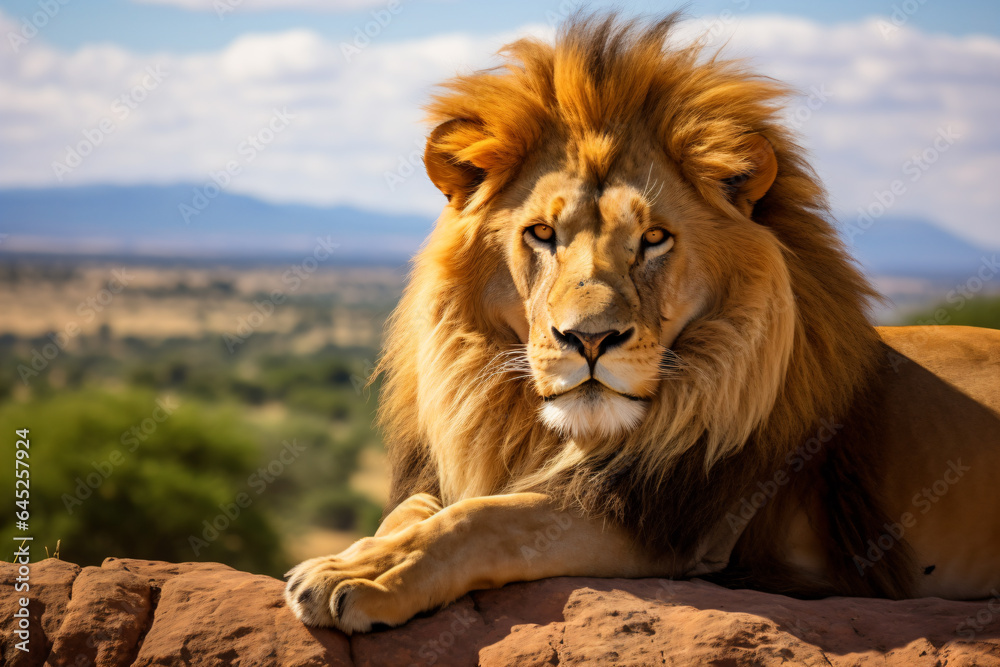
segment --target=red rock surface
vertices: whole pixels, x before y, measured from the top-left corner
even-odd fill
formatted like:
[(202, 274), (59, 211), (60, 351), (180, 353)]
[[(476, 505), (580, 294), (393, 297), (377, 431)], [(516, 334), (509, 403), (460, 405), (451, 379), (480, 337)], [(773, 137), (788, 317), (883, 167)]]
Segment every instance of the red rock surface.
[(283, 582), (210, 563), (177, 564), (110, 558), (100, 567), (85, 568), (52, 559), (31, 565), (30, 653), (15, 650), (16, 565), (0, 563), (0, 658), (4, 665), (279, 665), (283, 666), (354, 665), (405, 667), (412, 665), (713, 665), (720, 667), (772, 665), (811, 665), (1000, 666), (1000, 601), (954, 602), (933, 599), (896, 601), (837, 598), (809, 602), (750, 591), (732, 591), (701, 581), (559, 578), (473, 593), (434, 614), (415, 619), (403, 627), (348, 637), (336, 631), (305, 628), (283, 605)]

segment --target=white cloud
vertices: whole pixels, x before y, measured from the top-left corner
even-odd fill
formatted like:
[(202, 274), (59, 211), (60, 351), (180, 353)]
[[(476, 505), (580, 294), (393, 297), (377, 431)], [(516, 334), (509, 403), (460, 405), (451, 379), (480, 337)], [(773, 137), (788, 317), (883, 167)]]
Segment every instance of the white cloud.
[(226, 12), (237, 9), (251, 11), (257, 11), (301, 9), (325, 12), (344, 12), (369, 8), (384, 7), (388, 0), (130, 0), (135, 3), (173, 6), (191, 11)]
[[(738, 25), (728, 51), (736, 55), (749, 56), (765, 73), (793, 83), (806, 93), (819, 86), (829, 91), (829, 100), (800, 123), (805, 142), (812, 150), (816, 167), (827, 183), (834, 209), (848, 222), (857, 218), (857, 207), (868, 207), (896, 180), (902, 181), (905, 191), (891, 207), (891, 214), (925, 217), (941, 223), (964, 236), (1000, 247), (1000, 195), (991, 184), (1000, 155), (1000, 126), (995, 122), (1000, 113), (1000, 41), (990, 38), (959, 38), (927, 34), (904, 28), (883, 36), (878, 19), (824, 28), (775, 17), (753, 17)], [(938, 137), (957, 134), (950, 144)], [(802, 43), (801, 34), (809, 34), (808, 43)]]
[[(342, 203), (380, 210), (435, 215), (444, 201), (418, 168), (424, 133), (420, 108), (434, 84), (456, 73), (493, 64), (492, 54), (514, 35), (443, 34), (404, 42), (375, 37), (359, 52), (307, 30), (244, 35), (220, 51), (193, 55), (140, 55), (107, 45), (89, 45), (67, 54), (38, 41), (24, 47), (17, 57), (0, 59), (0, 186), (59, 184), (52, 165), (108, 118), (115, 129), (62, 183), (203, 182), (233, 159), (242, 167), (231, 189), (275, 200), (327, 204)], [(1000, 41), (985, 37), (963, 39), (925, 34), (905, 27), (884, 38), (874, 21), (832, 26), (779, 16), (754, 16), (719, 22), (715, 41), (732, 57), (747, 57), (759, 71), (790, 82), (803, 93), (788, 109), (830, 190), (835, 211), (850, 213), (873, 202), (896, 179), (904, 180), (906, 191), (892, 207), (892, 214), (926, 217), (968, 237), (1000, 247), (1000, 190), (994, 183), (1000, 162)], [(276, 107), (295, 115), (290, 125), (250, 161), (240, 151), (241, 143), (265, 129)], [(909, 160), (933, 146), (939, 131), (950, 129), (959, 136), (914, 182)], [(161, 84), (132, 98), (152, 65), (167, 73)], [(402, 175), (403, 183), (386, 184), (386, 173)], [(122, 96), (135, 107), (122, 119)], [(703, 31), (710, 24), (696, 20), (688, 31)], [(0, 32), (13, 23), (0, 12)], [(550, 32), (536, 25), (531, 32)]]

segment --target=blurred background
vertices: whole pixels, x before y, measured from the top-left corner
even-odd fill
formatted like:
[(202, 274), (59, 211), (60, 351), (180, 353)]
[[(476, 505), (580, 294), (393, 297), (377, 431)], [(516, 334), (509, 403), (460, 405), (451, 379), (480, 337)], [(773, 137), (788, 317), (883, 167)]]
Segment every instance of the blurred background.
[[(518, 35), (551, 36), (557, 24), (583, 4), (574, 0), (517, 0), (501, 3), (435, 0), (0, 0), (0, 443), (12, 462), (16, 429), (31, 429), (31, 520), (35, 558), (59, 544), (62, 559), (93, 565), (108, 556), (217, 561), (276, 576), (300, 559), (333, 552), (375, 528), (388, 488), (382, 445), (373, 424), (379, 384), (365, 387), (378, 353), (383, 322), (400, 294), (409, 260), (445, 202), (423, 174), (421, 106), (435, 83), (452, 75), (496, 64), (496, 49)], [(804, 3), (781, 0), (716, 0), (689, 3), (683, 33), (796, 87), (784, 121), (798, 131), (825, 183), (847, 245), (887, 299), (872, 315), (879, 323), (970, 324), (1000, 328), (1000, 187), (1000, 5), (991, 1), (893, 0)], [(674, 10), (670, 3), (618, 2), (629, 15)], [(13, 545), (14, 509), (0, 513), (0, 538)], [(13, 475), (0, 478), (0, 498), (13, 499)]]

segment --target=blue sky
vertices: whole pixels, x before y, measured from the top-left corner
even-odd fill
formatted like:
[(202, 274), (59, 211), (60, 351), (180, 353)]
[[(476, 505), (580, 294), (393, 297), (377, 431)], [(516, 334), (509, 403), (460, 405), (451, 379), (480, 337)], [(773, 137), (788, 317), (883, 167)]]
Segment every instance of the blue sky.
[[(239, 173), (225, 179), (229, 190), (273, 201), (350, 205), (374, 210), (436, 216), (444, 201), (423, 174), (420, 156), (425, 133), (421, 107), (436, 84), (462, 71), (493, 65), (498, 47), (525, 34), (551, 38), (553, 20), (583, 3), (572, 0), (485, 2), (456, 0), (0, 0), (0, 187), (189, 183), (201, 187), (233, 164)], [(878, 207), (896, 180), (906, 192), (894, 198), (887, 213), (927, 219), (979, 244), (1000, 248), (1000, 189), (994, 185), (1000, 162), (1000, 2), (927, 0), (822, 3), (779, 0), (711, 0), (690, 3), (680, 39), (701, 37), (729, 57), (747, 58), (755, 69), (792, 84), (800, 94), (790, 100), (786, 117), (812, 155), (813, 163), (829, 190), (833, 209), (845, 224)], [(353, 54), (344, 46), (396, 1), (391, 19)], [(616, 3), (627, 14), (661, 12), (674, 7), (661, 2)], [(245, 151), (247, 140), (262, 133), (270, 138), (259, 150)], [(25, 20), (39, 23), (38, 32), (23, 40)], [(39, 13), (46, 7), (59, 7), (51, 18)], [(612, 3), (590, 2), (590, 8), (611, 7)]]
[[(275, 5), (325, 5), (329, 9), (255, 10), (239, 0), (226, 0), (234, 11), (221, 13), (213, 8), (214, 0), (206, 0), (202, 11), (185, 9), (191, 2), (163, 0), (157, 4), (127, 0), (73, 0), (64, 5), (41, 37), (56, 47), (73, 50), (87, 43), (104, 42), (113, 43), (139, 53), (167, 50), (180, 53), (218, 49), (246, 32), (270, 32), (306, 27), (333, 41), (350, 38), (356, 25), (368, 19), (371, 10), (384, 6), (387, 2), (286, 2)], [(909, 24), (924, 31), (961, 36), (980, 34), (1000, 36), (1000, 2), (993, 0), (844, 0), (837, 2), (803, 2), (799, 0), (705, 0), (689, 3), (641, 2), (588, 2), (585, 6), (594, 8), (621, 7), (631, 13), (659, 12), (683, 6), (692, 17), (715, 16), (727, 10), (743, 14), (780, 14), (798, 16), (826, 24), (857, 21), (872, 16), (891, 17), (895, 10), (907, 18)], [(395, 24), (385, 39), (406, 39), (453, 31), (487, 34), (514, 29), (526, 23), (545, 21), (546, 12), (557, 12), (566, 0), (507, 0), (500, 2), (461, 0), (402, 0), (406, 19)], [(0, 8), (12, 17), (30, 16), (39, 10), (39, 0), (0, 0)], [(358, 8), (337, 9), (347, 4)]]

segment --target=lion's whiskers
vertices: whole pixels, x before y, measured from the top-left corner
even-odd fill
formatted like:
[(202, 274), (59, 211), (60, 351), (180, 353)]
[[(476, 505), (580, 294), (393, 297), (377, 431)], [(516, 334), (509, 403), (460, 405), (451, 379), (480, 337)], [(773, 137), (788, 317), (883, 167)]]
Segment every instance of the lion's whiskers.
[(659, 187), (655, 195), (651, 199), (647, 200), (651, 206), (656, 203), (662, 191), (665, 184), (665, 180), (661, 180)]
[(650, 183), (651, 173), (654, 165), (655, 164), (651, 161), (648, 173), (647, 174), (647, 180), (642, 193), (642, 199), (645, 200), (648, 194)]
[(504, 378), (503, 382), (528, 378), (532, 378), (530, 363), (527, 356), (527, 346), (522, 344), (496, 354), (477, 376), (474, 382), (479, 383), (488, 383), (504, 375), (511, 375), (511, 377)]
[(658, 365), (659, 377), (662, 379), (675, 379), (683, 375), (691, 367), (675, 352), (669, 348), (663, 347)]

